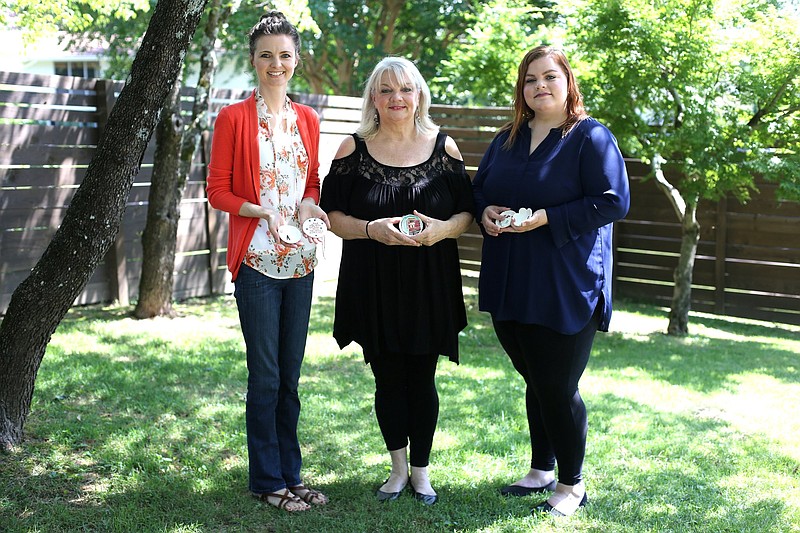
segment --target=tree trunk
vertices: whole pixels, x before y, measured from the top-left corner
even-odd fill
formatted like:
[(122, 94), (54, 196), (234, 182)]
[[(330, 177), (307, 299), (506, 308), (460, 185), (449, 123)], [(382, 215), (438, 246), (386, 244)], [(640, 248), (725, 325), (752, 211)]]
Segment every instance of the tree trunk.
[(147, 219), (142, 235), (142, 260), (138, 299), (133, 315), (140, 319), (163, 315), (172, 316), (173, 275), (175, 260), (176, 238), (179, 219), (180, 202), (185, 179), (180, 179), (180, 164), (179, 159), (183, 130), (183, 121), (180, 114), (180, 102), (181, 82), (178, 77), (163, 104), (159, 122), (156, 129), (156, 149), (148, 202)]
[(697, 206), (697, 200), (687, 201), (686, 210), (681, 223), (682, 231), (679, 261), (674, 273), (674, 286), (668, 328), (668, 335), (682, 336), (688, 334), (688, 322), (691, 305), (691, 288), (695, 261), (700, 231), (700, 226), (696, 218)]
[(143, 257), (138, 300), (134, 313), (136, 318), (143, 319), (162, 315), (173, 316), (172, 306), (177, 235), (183, 191), (191, 170), (191, 166), (201, 135), (208, 127), (209, 94), (217, 64), (214, 47), (220, 28), (225, 24), (232, 11), (232, 4), (222, 9), (220, 0), (211, 0), (200, 53), (201, 61), (199, 77), (195, 93), (192, 116), (185, 126), (180, 114), (180, 96), (181, 82), (177, 80), (172, 92), (165, 102), (161, 120), (156, 133), (156, 151), (148, 205), (148, 215), (142, 238)]
[(39, 261), (13, 294), (0, 329), (0, 448), (8, 450), (22, 441), (24, 424), (29, 412), (36, 376), (51, 336), (113, 243), (119, 228), (128, 196), (166, 95), (176, 78), (192, 36), (208, 0), (160, 0), (156, 6), (126, 84), (109, 116), (106, 128), (82, 184), (76, 192), (62, 223)]
[(662, 165), (665, 161), (660, 154), (654, 154), (651, 160), (651, 169), (657, 185), (665, 194), (670, 202), (681, 224), (681, 246), (678, 266), (674, 272), (674, 280), (673, 295), (667, 330), (667, 334), (679, 336), (688, 334), (688, 319), (691, 303), (691, 288), (693, 271), (700, 231), (700, 227), (696, 217), (699, 198), (696, 194), (686, 200), (679, 190), (668, 181), (662, 170)]

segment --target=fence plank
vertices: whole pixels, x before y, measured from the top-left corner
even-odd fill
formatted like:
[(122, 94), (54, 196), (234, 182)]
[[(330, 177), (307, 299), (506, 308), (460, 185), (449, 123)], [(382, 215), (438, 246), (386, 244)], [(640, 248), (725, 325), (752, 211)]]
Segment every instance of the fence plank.
[(0, 128), (0, 144), (15, 145), (25, 145), (29, 144), (42, 145), (96, 145), (98, 137), (97, 128), (93, 127), (60, 126), (48, 125), (24, 124), (2, 124)]
[(56, 108), (62, 107), (77, 108), (87, 108), (95, 110), (96, 96), (95, 91), (63, 92), (55, 92), (51, 91), (39, 92), (30, 92), (17, 89), (13, 90), (0, 88), (0, 103), (12, 106), (21, 106), (19, 105), (41, 107), (48, 106)]
[(93, 126), (97, 124), (97, 115), (95, 109), (70, 109), (47, 107), (30, 106), (26, 105), (22, 106), (14, 104), (8, 104), (4, 105), (0, 105), (0, 119), (10, 119), (18, 121), (26, 121), (35, 122), (41, 124), (49, 124), (53, 125), (57, 124), (70, 125), (83, 124), (89, 126)]

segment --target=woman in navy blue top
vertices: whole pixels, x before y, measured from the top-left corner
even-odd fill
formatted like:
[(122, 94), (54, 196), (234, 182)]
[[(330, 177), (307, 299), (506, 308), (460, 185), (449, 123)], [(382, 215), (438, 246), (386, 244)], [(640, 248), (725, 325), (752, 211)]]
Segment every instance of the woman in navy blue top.
[[(607, 331), (611, 313), (612, 223), (626, 215), (629, 205), (628, 181), (623, 159), (611, 131), (587, 115), (573, 73), (562, 51), (542, 45), (528, 52), (521, 62), (516, 85), (513, 121), (501, 128), (483, 158), (472, 184), (477, 215), (484, 237), (479, 288), (480, 310), (490, 312), (498, 339), (526, 383), (526, 404), (532, 450), (531, 469), (522, 479), (500, 490), (505, 495), (519, 495), (556, 490), (534, 510), (569, 516), (588, 501), (582, 476), (587, 427), (586, 409), (578, 391), (578, 382), (587, 364), (596, 330)], [(521, 214), (509, 219), (510, 211)]]

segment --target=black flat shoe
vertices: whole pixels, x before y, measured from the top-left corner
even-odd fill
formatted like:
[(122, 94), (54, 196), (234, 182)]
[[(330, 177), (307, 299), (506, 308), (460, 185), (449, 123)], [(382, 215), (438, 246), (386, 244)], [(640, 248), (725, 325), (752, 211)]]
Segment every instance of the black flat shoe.
[(423, 494), (416, 492), (409, 482), (409, 487), (411, 492), (414, 499), (421, 502), (425, 505), (431, 505), (435, 504), (438, 500), (438, 495), (433, 495)]
[(557, 483), (554, 479), (552, 482), (546, 485), (538, 487), (526, 487), (518, 485), (509, 485), (500, 489), (500, 494), (504, 496), (526, 496), (533, 493), (541, 493), (555, 490)]
[(376, 493), (377, 500), (383, 502), (388, 501), (392, 501), (398, 499), (402, 491), (394, 492), (385, 492), (378, 489)]
[[(562, 517), (566, 515), (557, 510), (545, 500), (545, 501), (537, 505), (533, 508), (532, 513), (547, 513), (553, 516), (557, 516)], [(578, 503), (578, 508), (583, 507), (588, 503), (588, 499), (586, 493), (584, 495), (579, 504)]]
[[(402, 492), (405, 488), (405, 486), (399, 490), (401, 491), (393, 492), (385, 492), (379, 489), (376, 490), (376, 496), (377, 500), (382, 502), (389, 501), (397, 500)], [(384, 484), (389, 480), (387, 479)]]

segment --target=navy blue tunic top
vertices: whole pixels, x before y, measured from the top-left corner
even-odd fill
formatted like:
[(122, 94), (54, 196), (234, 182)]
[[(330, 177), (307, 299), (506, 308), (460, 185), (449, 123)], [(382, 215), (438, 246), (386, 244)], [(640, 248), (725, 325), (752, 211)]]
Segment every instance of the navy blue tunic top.
[(575, 334), (585, 327), (599, 302), (603, 304), (600, 330), (607, 331), (611, 315), (612, 247), (612, 223), (626, 215), (629, 207), (629, 185), (623, 158), (611, 132), (596, 120), (589, 118), (580, 122), (564, 137), (561, 129), (554, 129), (530, 155), (531, 131), (528, 124), (523, 125), (510, 151), (502, 148), (509, 135), (506, 131), (495, 138), (483, 158), (472, 183), (478, 221), (488, 205), (547, 210), (548, 224), (525, 233), (502, 233), (496, 237), (484, 236), (479, 287), (479, 309), (491, 313), (494, 319), (542, 325), (568, 335)]
[[(361, 345), (366, 362), (391, 354), (440, 354), (458, 363), (458, 333), (467, 325), (456, 239), (444, 239), (430, 246), (388, 246), (372, 239), (344, 240), (336, 295), (333, 334), (341, 348), (354, 341)], [(320, 205), (326, 212), (337, 211), (365, 220), (406, 215), (416, 210), (435, 219), (446, 220), (460, 212), (471, 213), (474, 208), (470, 182), (463, 162), (452, 157), (445, 150), (446, 135), (439, 132), (434, 151), (426, 162), (410, 167), (393, 167), (381, 164), (371, 157), (363, 140), (355, 135), (356, 149), (351, 155), (332, 161), (331, 170), (323, 182)]]

